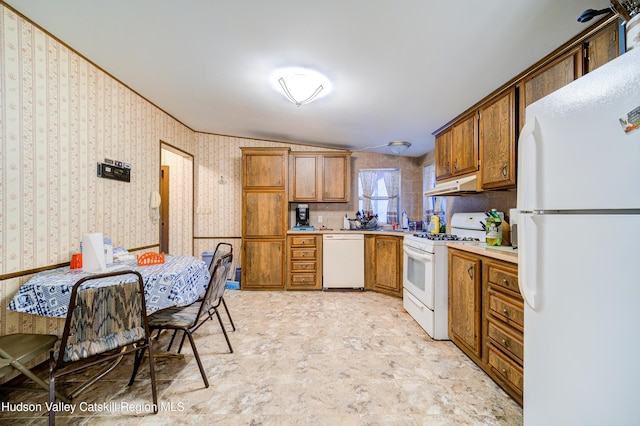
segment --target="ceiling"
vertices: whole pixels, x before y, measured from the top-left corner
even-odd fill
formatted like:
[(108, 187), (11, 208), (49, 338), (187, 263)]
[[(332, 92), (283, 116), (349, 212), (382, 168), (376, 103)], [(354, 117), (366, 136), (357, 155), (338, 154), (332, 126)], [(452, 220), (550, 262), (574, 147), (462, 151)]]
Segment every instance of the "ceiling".
[[(404, 139), (413, 144), (403, 155), (420, 156), (434, 149), (433, 132), (597, 20), (584, 24), (575, 21), (583, 10), (608, 8), (609, 0), (485, 0), (432, 1), (422, 0), (326, 0), (322, 1), (280, 0), (259, 1), (179, 0), (7, 0), (12, 7), (191, 129), (201, 132), (356, 150)], [(297, 107), (271, 86), (269, 79), (275, 68), (303, 65), (323, 73), (332, 81), (332, 93), (307, 105)], [(389, 152), (384, 148), (372, 151)]]

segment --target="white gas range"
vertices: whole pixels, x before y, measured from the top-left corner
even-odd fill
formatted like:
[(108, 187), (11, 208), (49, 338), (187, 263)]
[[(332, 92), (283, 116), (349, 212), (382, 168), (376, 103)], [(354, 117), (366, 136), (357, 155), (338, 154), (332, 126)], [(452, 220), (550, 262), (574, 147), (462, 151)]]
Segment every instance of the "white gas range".
[(403, 298), (403, 307), (431, 337), (437, 340), (448, 340), (448, 257), (446, 243), (453, 241), (459, 242), (467, 241), (474, 242), (485, 241), (484, 225), (487, 215), (483, 212), (478, 213), (454, 213), (451, 220), (451, 234), (440, 234), (418, 233), (404, 237)]

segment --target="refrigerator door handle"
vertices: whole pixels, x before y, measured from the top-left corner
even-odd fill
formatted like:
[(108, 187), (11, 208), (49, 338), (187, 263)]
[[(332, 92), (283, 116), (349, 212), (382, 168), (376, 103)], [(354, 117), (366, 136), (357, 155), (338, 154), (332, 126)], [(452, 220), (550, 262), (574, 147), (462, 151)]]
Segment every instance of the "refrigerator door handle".
[(538, 238), (538, 233), (535, 215), (526, 214), (519, 216), (519, 239), (519, 259), (527, 259), (527, 261), (519, 264), (519, 276), (518, 283), (521, 294), (525, 302), (531, 309), (536, 310), (537, 306), (538, 276), (537, 278), (538, 262), (537, 256)]
[[(518, 144), (519, 157), (518, 172), (519, 173), (518, 180), (517, 205), (520, 210), (530, 210), (537, 205), (539, 199), (538, 194), (537, 176), (539, 172), (538, 165), (538, 145), (541, 139), (540, 128), (537, 118), (535, 116), (530, 118), (525, 123), (519, 137)], [(526, 191), (521, 189), (526, 187)]]

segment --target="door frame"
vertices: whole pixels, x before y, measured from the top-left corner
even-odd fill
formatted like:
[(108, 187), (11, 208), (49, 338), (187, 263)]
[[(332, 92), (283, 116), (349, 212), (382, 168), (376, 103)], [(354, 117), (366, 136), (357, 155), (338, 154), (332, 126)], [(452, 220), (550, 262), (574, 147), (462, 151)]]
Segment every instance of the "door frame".
[[(191, 185), (186, 195), (186, 200), (192, 207), (190, 212), (191, 220), (191, 228), (188, 223), (183, 223), (182, 228), (180, 231), (183, 235), (191, 235), (191, 242), (188, 247), (189, 253), (179, 253), (186, 255), (193, 255), (193, 240), (195, 221), (194, 201), (195, 187), (195, 163), (193, 155), (177, 147), (160, 140), (160, 155), (159, 182), (157, 182), (162, 192), (162, 170), (163, 166), (168, 166), (162, 162), (163, 151), (182, 157), (191, 163)], [(168, 215), (175, 221), (176, 215), (171, 214), (171, 208), (176, 208), (175, 203), (171, 203), (171, 200), (165, 200), (163, 199), (161, 203), (161, 212), (165, 204), (169, 211)], [(185, 179), (185, 177), (174, 171), (170, 176), (174, 183), (176, 179)], [(162, 241), (162, 216), (158, 229), (159, 234), (159, 244), (164, 245)], [(167, 236), (167, 249), (168, 243), (171, 239), (170, 227), (166, 230)]]

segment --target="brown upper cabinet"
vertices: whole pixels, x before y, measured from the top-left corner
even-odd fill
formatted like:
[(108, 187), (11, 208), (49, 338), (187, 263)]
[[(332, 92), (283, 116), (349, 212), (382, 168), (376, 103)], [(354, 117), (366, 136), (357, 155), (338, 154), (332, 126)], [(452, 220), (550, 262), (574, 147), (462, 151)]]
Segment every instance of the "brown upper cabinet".
[(508, 91), (481, 107), (479, 118), (479, 128), (482, 189), (492, 189), (512, 187), (516, 185), (516, 142), (517, 138), (516, 113), (516, 88), (512, 87)]
[(465, 117), (453, 124), (450, 128), (439, 134), (436, 138), (436, 180), (472, 173), (478, 170), (478, 132), (477, 113), (473, 113)]
[(350, 198), (351, 179), (350, 174), (350, 159), (352, 155), (348, 152), (343, 153), (294, 152), (290, 153), (290, 164), (289, 168), (290, 182), (289, 201), (300, 202), (348, 202)]
[(452, 130), (451, 142), (452, 174), (455, 176), (474, 172), (478, 170), (478, 139), (477, 114), (473, 113), (453, 125)]
[(288, 150), (263, 148), (252, 149), (248, 148), (243, 148), (243, 189), (277, 189), (284, 190), (286, 185), (287, 157)]
[(577, 79), (583, 75), (583, 63), (582, 59), (583, 55), (582, 45), (578, 45), (541, 68), (523, 79), (520, 84), (520, 131), (524, 123), (525, 108), (532, 103), (544, 97)]
[(477, 176), (483, 190), (514, 188), (516, 184), (516, 159), (517, 139), (525, 120), (525, 110), (527, 106), (617, 57), (619, 53), (619, 28), (617, 19), (612, 15), (583, 32), (518, 75), (434, 133), (435, 137), (435, 154), (436, 180), (440, 181), (480, 171)]
[(444, 179), (452, 176), (451, 165), (451, 134), (452, 136), (451, 127), (436, 136), (435, 141), (435, 154), (436, 180)]
[(613, 21), (592, 36), (585, 40), (584, 45), (584, 67), (585, 73), (591, 72), (602, 65), (616, 58), (619, 54), (618, 21)]

